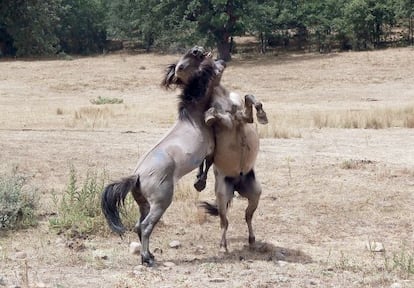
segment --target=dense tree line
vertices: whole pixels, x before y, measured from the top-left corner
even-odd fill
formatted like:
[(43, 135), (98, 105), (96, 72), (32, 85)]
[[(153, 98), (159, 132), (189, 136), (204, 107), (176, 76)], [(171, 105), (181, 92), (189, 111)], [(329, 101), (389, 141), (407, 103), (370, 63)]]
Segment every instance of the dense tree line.
[(179, 1), (166, 0), (2, 0), (0, 4), (0, 54), (26, 56), (48, 55), (61, 52), (81, 54), (98, 53), (104, 50), (109, 39), (120, 39), (133, 41), (148, 51), (152, 49), (173, 50), (198, 43), (208, 47), (216, 47), (222, 59), (229, 59), (234, 48), (233, 36), (254, 35), (260, 44), (257, 48), (263, 53), (276, 47), (284, 49), (307, 49), (327, 52), (334, 48), (358, 50), (376, 48), (391, 42), (404, 45), (413, 44), (414, 0), (352, 0), (348, 1), (324, 0), (186, 0)]

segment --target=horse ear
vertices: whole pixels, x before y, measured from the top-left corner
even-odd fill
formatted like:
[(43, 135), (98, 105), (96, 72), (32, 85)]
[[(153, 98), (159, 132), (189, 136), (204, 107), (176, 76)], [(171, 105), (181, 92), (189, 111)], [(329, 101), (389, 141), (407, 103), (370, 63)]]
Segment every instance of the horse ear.
[(174, 77), (176, 64), (170, 64), (165, 71), (165, 74), (163, 79), (161, 83), (161, 86), (167, 89), (171, 87), (170, 86), (174, 84), (178, 84), (176, 78)]

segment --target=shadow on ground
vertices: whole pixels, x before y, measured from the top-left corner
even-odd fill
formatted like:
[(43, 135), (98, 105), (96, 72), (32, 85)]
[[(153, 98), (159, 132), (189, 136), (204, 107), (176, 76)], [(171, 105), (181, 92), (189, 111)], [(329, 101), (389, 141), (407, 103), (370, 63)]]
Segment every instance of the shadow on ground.
[(183, 259), (170, 259), (174, 262), (178, 265), (188, 263), (233, 263), (241, 261), (274, 261), (272, 262), (282, 261), (292, 263), (308, 264), (312, 262), (312, 258), (300, 250), (293, 249), (275, 246), (274, 244), (259, 241), (253, 246), (245, 245), (242, 249), (232, 250), (228, 253), (223, 253), (216, 256), (211, 256), (203, 257), (203, 255), (198, 255), (194, 256), (189, 255)]

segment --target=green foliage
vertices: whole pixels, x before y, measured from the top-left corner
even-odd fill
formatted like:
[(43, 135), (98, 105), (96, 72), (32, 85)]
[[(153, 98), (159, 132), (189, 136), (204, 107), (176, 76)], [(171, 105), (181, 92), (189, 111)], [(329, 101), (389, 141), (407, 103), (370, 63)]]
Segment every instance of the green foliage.
[[(100, 233), (108, 230), (107, 225), (101, 210), (101, 194), (105, 185), (106, 176), (105, 172), (100, 173), (88, 171), (85, 178), (81, 184), (79, 184), (77, 172), (72, 165), (70, 168), (68, 181), (64, 195), (59, 199), (55, 195), (55, 201), (58, 211), (57, 216), (49, 220), (50, 226), (55, 229), (60, 233), (64, 233), (68, 237), (82, 236)], [(138, 211), (132, 197), (128, 197), (123, 208), (120, 212), (124, 215), (124, 222), (127, 227), (133, 227), (139, 215)]]
[(12, 39), (12, 44), (16, 50), (16, 54), (19, 56), (23, 55), (30, 56), (48, 55), (56, 53), (59, 41), (56, 35), (56, 26), (59, 20), (58, 13), (61, 0), (47, 0), (41, 1), (19, 0), (3, 0), (0, 5), (0, 26), (4, 26), (4, 32), (8, 34)]
[(353, 47), (358, 50), (370, 48), (370, 46), (378, 47), (381, 41), (381, 36), (386, 34), (385, 28), (388, 24), (389, 28), (395, 23), (395, 15), (389, 0), (352, 0), (345, 5), (344, 14), (347, 32), (349, 33), (354, 44)]
[(292, 1), (276, 0), (214, 0), (210, 1), (192, 0), (177, 1), (173, 0), (48, 0), (41, 1), (20, 0), (3, 0), (0, 4), (0, 54), (14, 54), (27, 56), (48, 55), (58, 52), (85, 54), (100, 52), (105, 49), (106, 38), (118, 40), (131, 40), (134, 48), (149, 50), (153, 48), (171, 52), (181, 51), (183, 48), (197, 44), (209, 48), (216, 47), (220, 58), (226, 60), (230, 59), (232, 48), (232, 37), (246, 34), (255, 35), (260, 39), (261, 51), (265, 53), (267, 46), (292, 47), (300, 49), (317, 49), (322, 52), (330, 51), (334, 44), (343, 49), (361, 49), (377, 48), (385, 42), (395, 25), (403, 28), (402, 35), (407, 42), (414, 42), (414, 0), (355, 0), (347, 1), (325, 0), (296, 0)]
[(111, 104), (121, 104), (123, 103), (123, 99), (117, 98), (111, 98), (98, 96), (96, 99), (94, 99), (90, 100), (91, 103), (96, 105)]
[(36, 225), (35, 209), (37, 204), (37, 199), (35, 195), (35, 190), (31, 188), (25, 188), (25, 179), (17, 174), (17, 169), (14, 169), (10, 175), (0, 175), (0, 230), (7, 230), (25, 228)]
[(62, 2), (60, 13), (59, 29), (57, 34), (60, 41), (60, 47), (65, 53), (86, 54), (101, 52), (103, 50), (106, 38), (106, 26), (105, 22), (106, 18), (104, 7), (100, 0), (85, 0), (81, 1), (77, 0), (61, 0)]
[(71, 236), (76, 235), (81, 235), (95, 233), (103, 229), (104, 223), (100, 207), (100, 194), (104, 187), (105, 174), (99, 175), (96, 173), (88, 172), (84, 181), (81, 186), (78, 186), (78, 179), (75, 168), (73, 166), (70, 168), (69, 179), (65, 193), (60, 200), (54, 199), (58, 209), (57, 217), (50, 219), (50, 226), (62, 232), (67, 233)]
[(393, 261), (392, 269), (398, 270), (405, 277), (409, 278), (411, 276), (409, 275), (414, 275), (414, 253), (409, 251), (406, 250), (408, 249), (404, 249), (399, 252), (393, 254), (392, 263)]

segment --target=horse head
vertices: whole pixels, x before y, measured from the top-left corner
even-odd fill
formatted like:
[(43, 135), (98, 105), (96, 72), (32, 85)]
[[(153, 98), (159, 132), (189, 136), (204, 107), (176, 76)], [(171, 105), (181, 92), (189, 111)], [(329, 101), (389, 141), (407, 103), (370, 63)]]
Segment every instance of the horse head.
[[(167, 67), (166, 72), (162, 81), (161, 86), (167, 89), (174, 85), (179, 87), (183, 87), (184, 85), (188, 84), (189, 80), (199, 69), (200, 65), (205, 58), (212, 58), (211, 52), (206, 52), (204, 48), (199, 46), (195, 46), (190, 49), (180, 58), (176, 64), (172, 64)], [(222, 60), (216, 60), (215, 63), (215, 73), (219, 82), (221, 78), (222, 73), (225, 67), (225, 62)]]

